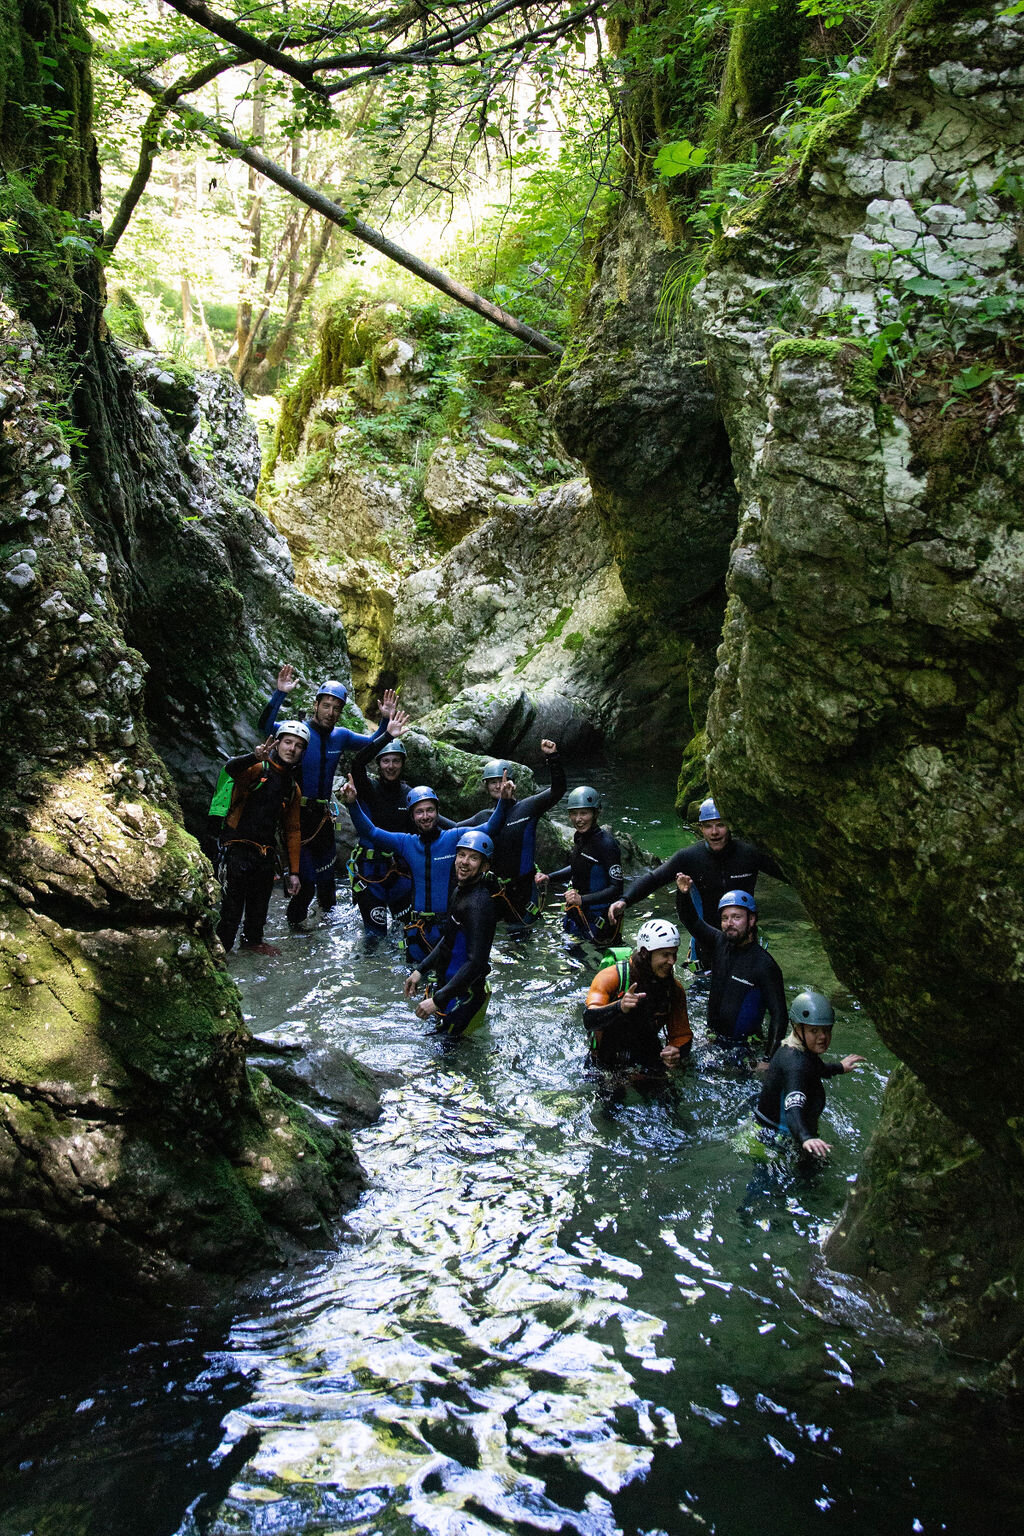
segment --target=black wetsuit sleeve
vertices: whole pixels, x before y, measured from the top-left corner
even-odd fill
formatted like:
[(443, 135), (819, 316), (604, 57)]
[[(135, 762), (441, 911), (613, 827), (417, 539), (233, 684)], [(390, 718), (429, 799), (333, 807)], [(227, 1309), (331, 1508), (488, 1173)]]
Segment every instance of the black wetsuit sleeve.
[(564, 796), (567, 786), (565, 770), (560, 758), (556, 754), (546, 758), (550, 774), (550, 784), (548, 788), (518, 802), (519, 812), (525, 812), (531, 820), (535, 820), (555, 806)]
[(440, 1009), (446, 1007), (449, 1001), (473, 981), (486, 974), (497, 921), (495, 903), (486, 887), (481, 885), (474, 890), (469, 900), (461, 904), (459, 915), (465, 936), (467, 952), (463, 963), (434, 994), (434, 1000)]
[(648, 896), (661, 887), (674, 884), (676, 874), (684, 868), (684, 857), (689, 849), (680, 849), (671, 858), (650, 871), (634, 879), (625, 890), (624, 897), (628, 907)]
[(461, 827), (466, 828), (481, 827), (489, 820), (491, 813), (491, 809), (484, 809), (458, 822), (447, 823), (449, 827)]
[(250, 752), (231, 759), (224, 765), (224, 770), (233, 780), (237, 778), (261, 759), (258, 754)]
[(548, 876), (549, 883), (562, 883), (571, 878), (572, 872), (572, 867), (570, 863), (552, 872)]
[(768, 1025), (766, 1045), (766, 1056), (770, 1058), (778, 1048), (787, 1031), (787, 1010), (782, 972), (776, 962), (766, 954), (765, 959), (769, 962), (765, 967), (764, 989), (768, 1015)]
[(768, 853), (758, 849), (757, 852), (758, 870), (770, 876), (788, 883), (788, 878), (775, 859)]
[(678, 893), (677, 908), (679, 915), (690, 934), (703, 943), (714, 948), (722, 937), (721, 930), (712, 926), (699, 916), (689, 894)]
[(783, 1062), (779, 1092), (779, 1108), (792, 1135), (801, 1147), (806, 1140), (817, 1137), (817, 1125), (808, 1118), (807, 1111), (809, 1066), (802, 1052), (792, 1051), (785, 1054), (793, 1059), (780, 1058)]
[(356, 755), (351, 764), (351, 772), (359, 797), (372, 811), (376, 810), (373, 788), (367, 770), (369, 763), (375, 758), (378, 748), (376, 742), (371, 741)]
[(609, 833), (603, 832), (597, 847), (598, 854), (604, 867), (609, 872), (610, 884), (596, 892), (581, 892), (588, 907), (597, 905), (606, 906), (619, 899), (622, 894), (623, 884), (621, 872), (621, 851), (618, 843)]

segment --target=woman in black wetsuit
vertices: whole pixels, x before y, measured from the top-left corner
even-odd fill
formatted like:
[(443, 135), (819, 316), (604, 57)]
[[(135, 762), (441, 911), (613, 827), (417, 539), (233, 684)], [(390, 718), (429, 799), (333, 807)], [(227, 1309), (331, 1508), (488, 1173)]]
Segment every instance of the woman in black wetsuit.
[(778, 1133), (791, 1133), (802, 1153), (818, 1158), (826, 1157), (832, 1147), (818, 1136), (818, 1121), (826, 1101), (823, 1079), (853, 1070), (866, 1059), (859, 1055), (848, 1055), (839, 1062), (826, 1062), (822, 1059), (830, 1044), (835, 1018), (831, 1003), (820, 993), (805, 990), (795, 998), (790, 1009), (790, 1031), (770, 1060), (754, 1115), (761, 1126)]

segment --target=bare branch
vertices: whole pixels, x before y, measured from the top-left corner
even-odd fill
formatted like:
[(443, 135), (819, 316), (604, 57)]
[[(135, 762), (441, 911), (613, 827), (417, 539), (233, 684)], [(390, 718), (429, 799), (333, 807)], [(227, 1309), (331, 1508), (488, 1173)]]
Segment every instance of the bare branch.
[[(313, 188), (188, 104), (176, 103), (169, 108), (192, 128), (201, 132), (262, 175), (348, 233), (503, 330), (553, 356), (561, 357), (563, 349), (559, 343), (530, 327), (444, 272), (404, 249), (317, 190)], [(158, 82), (139, 72), (131, 72), (108, 56), (106, 65), (156, 100), (161, 100), (165, 92)]]

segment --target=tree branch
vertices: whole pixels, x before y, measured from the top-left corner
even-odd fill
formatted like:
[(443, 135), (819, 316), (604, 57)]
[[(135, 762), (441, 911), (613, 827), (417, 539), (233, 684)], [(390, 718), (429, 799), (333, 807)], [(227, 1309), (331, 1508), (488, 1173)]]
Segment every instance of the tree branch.
[(180, 97), (209, 83), (222, 72), (250, 61), (246, 56), (236, 53), (217, 59), (181, 79), (165, 89), (150, 112), (142, 129), (139, 162), (133, 177), (102, 240), (102, 250), (112, 252), (126, 229), (149, 181), (158, 148), (159, 131), (166, 117)]
[[(191, 106), (185, 103), (171, 103), (170, 110), (185, 120), (186, 125), (201, 132), (265, 177), (348, 233), (503, 330), (555, 357), (560, 357), (564, 350), (557, 342), (527, 325), (449, 275), (401, 247), (345, 209)], [(158, 101), (166, 94), (158, 82), (143, 74), (131, 71), (107, 56), (107, 66)]]

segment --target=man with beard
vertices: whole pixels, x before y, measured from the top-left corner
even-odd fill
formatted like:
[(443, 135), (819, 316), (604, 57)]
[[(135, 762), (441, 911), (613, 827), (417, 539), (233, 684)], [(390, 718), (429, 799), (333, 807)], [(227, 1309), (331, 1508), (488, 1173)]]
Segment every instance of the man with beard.
[[(711, 955), (711, 976), (707, 1020), (713, 1043), (727, 1049), (739, 1048), (745, 1055), (754, 1044), (765, 1045), (762, 1027), (766, 1011), (769, 1015), (769, 1029), (764, 1058), (771, 1058), (783, 1037), (787, 1021), (783, 977), (777, 962), (757, 940), (757, 907), (754, 897), (744, 890), (726, 891), (719, 903), (720, 930), (697, 916), (690, 899), (680, 901), (684, 924)], [(681, 872), (676, 875), (676, 887), (682, 898), (689, 898), (694, 883), (690, 876)]]

